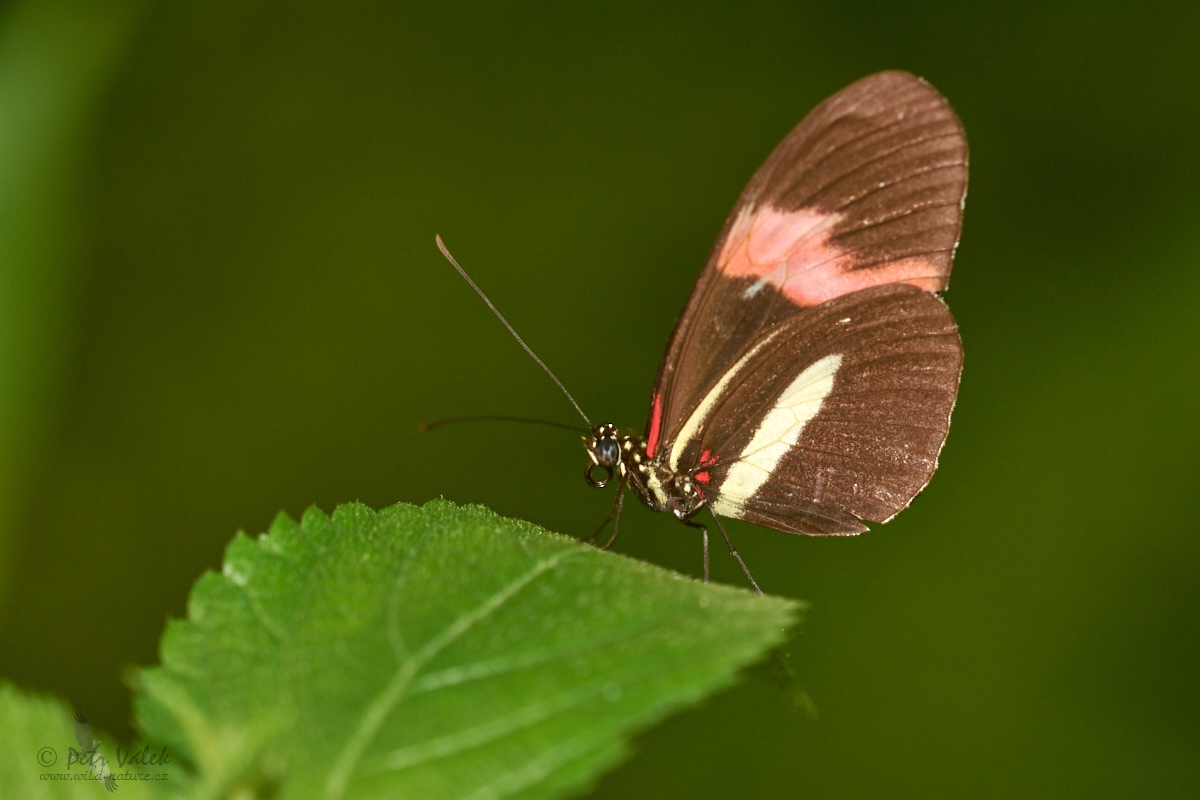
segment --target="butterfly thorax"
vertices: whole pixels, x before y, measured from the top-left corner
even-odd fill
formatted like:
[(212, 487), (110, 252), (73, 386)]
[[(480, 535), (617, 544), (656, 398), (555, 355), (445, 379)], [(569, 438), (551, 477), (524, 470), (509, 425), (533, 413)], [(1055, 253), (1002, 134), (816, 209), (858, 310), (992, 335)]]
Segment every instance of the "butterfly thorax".
[[(591, 436), (583, 438), (590, 462), (585, 470), (585, 478), (592, 487), (602, 488), (608, 485), (614, 474), (619, 475), (621, 482), (628, 485), (640, 501), (653, 511), (670, 511), (678, 518), (685, 519), (695, 514), (704, 505), (706, 498), (691, 473), (679, 473), (672, 469), (661, 452), (652, 458), (647, 456), (647, 443), (645, 438), (633, 432), (619, 432), (613, 424), (607, 423), (594, 427)], [(597, 477), (597, 469), (606, 473), (603, 479)]]

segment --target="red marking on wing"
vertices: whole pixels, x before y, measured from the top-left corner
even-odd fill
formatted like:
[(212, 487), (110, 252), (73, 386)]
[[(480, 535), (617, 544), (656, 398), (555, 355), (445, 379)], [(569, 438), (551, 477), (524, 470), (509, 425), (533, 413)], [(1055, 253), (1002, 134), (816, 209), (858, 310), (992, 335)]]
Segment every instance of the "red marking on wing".
[(703, 466), (710, 466), (715, 465), (719, 458), (718, 456), (713, 456), (711, 449), (707, 449), (700, 455), (699, 463)]
[(704, 484), (708, 484), (711, 479), (711, 474), (707, 471), (702, 471), (697, 473), (693, 476), (694, 480), (700, 483)]
[(662, 401), (661, 394), (657, 392), (653, 394), (652, 405), (652, 411), (647, 441), (647, 458), (653, 458), (656, 452), (659, 442), (661, 432), (662, 410)]
[(703, 490), (696, 486), (696, 492), (698, 497), (702, 500), (706, 500), (706, 495)]
[(719, 267), (723, 274), (732, 277), (757, 277), (781, 290), (788, 299), (800, 306), (814, 306), (848, 293), (883, 284), (908, 283), (927, 291), (937, 291), (943, 279), (934, 263), (922, 258), (911, 257), (856, 270), (853, 252), (844, 252), (830, 242), (833, 229), (843, 218), (843, 214), (809, 209), (787, 212), (765, 206), (754, 210), (744, 210), (737, 218), (718, 259)]

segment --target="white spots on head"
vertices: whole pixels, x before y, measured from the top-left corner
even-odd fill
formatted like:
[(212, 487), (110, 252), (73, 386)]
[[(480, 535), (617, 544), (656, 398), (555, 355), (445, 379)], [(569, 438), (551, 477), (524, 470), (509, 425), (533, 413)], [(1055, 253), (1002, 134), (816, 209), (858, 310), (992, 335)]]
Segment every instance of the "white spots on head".
[(678, 464), (684, 450), (693, 438), (699, 434), (708, 416), (728, 385), (745, 366), (751, 358), (778, 335), (778, 329), (763, 338), (731, 367), (705, 396), (699, 405), (688, 418), (678, 435), (670, 453), (670, 469), (676, 473), (679, 469)]
[(842, 361), (842, 355), (829, 355), (815, 362), (794, 379), (765, 416), (745, 449), (730, 466), (712, 508), (716, 513), (730, 517), (741, 517), (743, 505), (772, 475), (782, 459), (798, 442), (804, 428), (819, 412), (824, 401), (832, 391), (834, 379)]

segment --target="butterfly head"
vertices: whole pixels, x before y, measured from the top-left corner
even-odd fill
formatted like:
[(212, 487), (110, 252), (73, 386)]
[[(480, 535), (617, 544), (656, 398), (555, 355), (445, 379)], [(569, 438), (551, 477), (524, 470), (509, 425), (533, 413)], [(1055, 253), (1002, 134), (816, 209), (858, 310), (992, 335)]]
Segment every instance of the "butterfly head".
[[(589, 485), (598, 488), (603, 488), (611, 481), (615, 469), (621, 464), (621, 442), (615, 426), (610, 422), (593, 427), (590, 437), (584, 437), (584, 445), (590, 460), (585, 470), (585, 478)], [(604, 472), (604, 477), (599, 479), (596, 475), (597, 470)]]

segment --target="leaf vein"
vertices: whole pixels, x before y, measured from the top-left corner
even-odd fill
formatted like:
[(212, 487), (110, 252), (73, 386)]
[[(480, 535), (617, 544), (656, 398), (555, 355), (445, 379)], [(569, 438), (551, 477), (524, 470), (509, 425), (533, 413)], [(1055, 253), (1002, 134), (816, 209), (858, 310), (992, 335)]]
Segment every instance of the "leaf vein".
[(396, 673), (381, 693), (368, 707), (360, 723), (351, 735), (332, 768), (325, 784), (325, 796), (331, 800), (341, 798), (352, 774), (366, 749), (393, 710), (404, 698), (411, 682), (419, 671), (442, 651), (474, 626), (494, 613), (528, 584), (566, 558), (579, 552), (579, 548), (569, 548), (538, 562), (530, 569), (501, 588), (469, 612), (458, 617), (440, 633), (427, 642), (419, 651), (401, 663)]
[(551, 701), (534, 703), (502, 717), (496, 718), (475, 726), (394, 750), (380, 757), (377, 771), (399, 771), (485, 745), (514, 734), (576, 708), (601, 695), (604, 687), (597, 685), (582, 691), (570, 692)]

